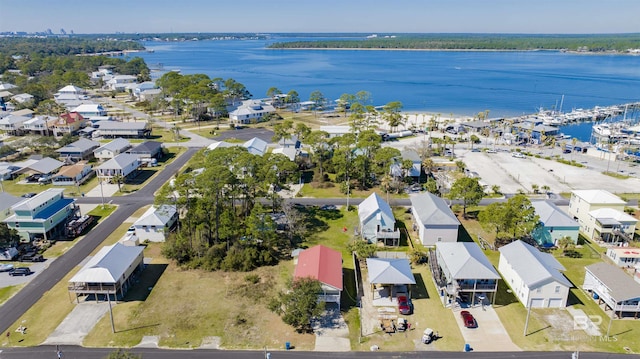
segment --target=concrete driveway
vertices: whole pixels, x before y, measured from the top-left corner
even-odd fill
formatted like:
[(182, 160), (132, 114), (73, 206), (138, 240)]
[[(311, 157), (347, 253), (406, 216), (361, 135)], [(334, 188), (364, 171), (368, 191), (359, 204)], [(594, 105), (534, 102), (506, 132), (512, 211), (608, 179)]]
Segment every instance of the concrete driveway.
[(314, 323), (313, 329), (316, 336), (315, 351), (334, 352), (347, 352), (351, 350), (349, 338), (349, 330), (339, 310), (337, 305), (327, 303), (326, 309), (321, 318)]
[[(49, 337), (45, 340), (43, 344), (60, 345), (76, 345), (81, 346), (84, 339), (93, 328), (98, 321), (109, 311), (109, 303), (105, 302), (92, 302), (86, 301), (78, 304), (60, 324)], [(116, 304), (111, 303), (113, 307)], [(36, 323), (31, 325), (38, 325)]]
[[(469, 344), (474, 351), (493, 352), (516, 351), (522, 350), (512, 342), (493, 307), (489, 306), (470, 308), (461, 308), (457, 307), (453, 312), (457, 324), (465, 340), (465, 343)], [(463, 323), (460, 314), (461, 310), (467, 310), (474, 316), (478, 324), (478, 328), (466, 328)]]

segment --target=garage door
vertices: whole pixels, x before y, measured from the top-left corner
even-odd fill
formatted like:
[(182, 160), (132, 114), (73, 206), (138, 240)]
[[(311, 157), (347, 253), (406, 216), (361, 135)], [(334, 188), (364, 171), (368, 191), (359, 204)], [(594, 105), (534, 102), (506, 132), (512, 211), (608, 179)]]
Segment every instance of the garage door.
[(544, 298), (532, 298), (531, 301), (531, 307), (534, 308), (542, 308), (544, 305)]
[(548, 307), (553, 308), (558, 308), (562, 306), (563, 300), (560, 298), (550, 298)]

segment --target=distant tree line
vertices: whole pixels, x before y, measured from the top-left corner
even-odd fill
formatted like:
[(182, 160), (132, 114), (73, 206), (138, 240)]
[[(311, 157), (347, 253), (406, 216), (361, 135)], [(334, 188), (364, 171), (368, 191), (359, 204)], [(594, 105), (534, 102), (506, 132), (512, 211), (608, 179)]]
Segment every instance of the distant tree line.
[(640, 34), (586, 35), (533, 35), (499, 34), (404, 34), (393, 37), (380, 37), (357, 40), (329, 40), (280, 42), (272, 44), (269, 48), (342, 48), (365, 49), (423, 49), (446, 50), (560, 50), (598, 52), (613, 51), (623, 51), (640, 48)]

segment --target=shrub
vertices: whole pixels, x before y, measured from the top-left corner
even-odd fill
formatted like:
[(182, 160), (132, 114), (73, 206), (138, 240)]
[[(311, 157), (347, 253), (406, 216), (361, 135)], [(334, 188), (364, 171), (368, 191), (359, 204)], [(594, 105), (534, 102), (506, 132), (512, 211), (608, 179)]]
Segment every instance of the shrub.
[(579, 252), (575, 250), (571, 249), (568, 249), (563, 251), (563, 255), (566, 257), (575, 258), (582, 258), (582, 254)]

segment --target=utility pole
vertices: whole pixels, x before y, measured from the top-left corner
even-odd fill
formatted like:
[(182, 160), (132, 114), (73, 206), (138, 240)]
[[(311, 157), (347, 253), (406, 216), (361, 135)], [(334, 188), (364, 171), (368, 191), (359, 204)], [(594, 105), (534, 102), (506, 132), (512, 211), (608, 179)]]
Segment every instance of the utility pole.
[(528, 309), (525, 324), (524, 329), (523, 336), (527, 337), (527, 332), (528, 326), (531, 310), (531, 296), (530, 298), (531, 293), (529, 293), (528, 305)]
[(99, 180), (101, 196), (102, 208), (104, 209), (105, 207), (104, 196), (103, 189), (103, 185), (101, 177)]
[(116, 333), (115, 328), (113, 315), (111, 302), (110, 299), (110, 295), (108, 292), (107, 295), (108, 303), (109, 307), (110, 319), (111, 323), (112, 333)]

